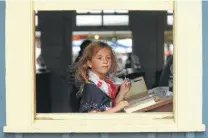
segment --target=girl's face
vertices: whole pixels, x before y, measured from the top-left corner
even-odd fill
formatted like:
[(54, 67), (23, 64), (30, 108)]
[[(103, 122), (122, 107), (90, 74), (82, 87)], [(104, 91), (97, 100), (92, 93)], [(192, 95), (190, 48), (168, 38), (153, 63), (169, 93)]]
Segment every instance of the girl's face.
[(101, 49), (93, 56), (91, 60), (88, 60), (87, 65), (88, 63), (88, 65), (94, 73), (95, 73), (101, 78), (99, 79), (104, 79), (104, 78), (106, 74), (109, 70), (111, 66), (112, 63), (111, 52), (109, 48), (105, 48)]

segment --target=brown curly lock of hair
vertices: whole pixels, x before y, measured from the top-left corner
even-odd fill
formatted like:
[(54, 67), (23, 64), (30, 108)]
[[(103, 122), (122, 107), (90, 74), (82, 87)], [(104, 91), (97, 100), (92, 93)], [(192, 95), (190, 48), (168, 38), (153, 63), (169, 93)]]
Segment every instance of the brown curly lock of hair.
[(98, 42), (100, 41), (96, 42), (93, 42), (85, 48), (83, 55), (80, 59), (79, 61), (76, 65), (77, 71), (76, 69), (75, 75), (75, 79), (76, 79), (84, 83), (87, 83), (88, 81), (87, 77), (87, 73), (89, 68), (87, 64), (87, 61), (92, 59), (92, 57), (96, 55), (98, 51), (104, 48), (108, 48), (110, 50), (111, 54), (112, 65), (111, 66), (108, 73), (109, 74), (115, 75), (117, 68), (118, 67), (115, 54), (111, 47), (106, 43), (102, 42)]

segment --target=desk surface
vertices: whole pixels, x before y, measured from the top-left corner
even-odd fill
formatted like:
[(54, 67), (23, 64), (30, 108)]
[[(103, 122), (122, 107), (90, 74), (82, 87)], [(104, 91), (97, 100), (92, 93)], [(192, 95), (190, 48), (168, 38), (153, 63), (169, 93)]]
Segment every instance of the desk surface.
[(168, 98), (168, 99), (158, 101), (157, 103), (153, 105), (142, 109), (135, 112), (172, 112), (173, 110), (173, 100), (172, 98)]

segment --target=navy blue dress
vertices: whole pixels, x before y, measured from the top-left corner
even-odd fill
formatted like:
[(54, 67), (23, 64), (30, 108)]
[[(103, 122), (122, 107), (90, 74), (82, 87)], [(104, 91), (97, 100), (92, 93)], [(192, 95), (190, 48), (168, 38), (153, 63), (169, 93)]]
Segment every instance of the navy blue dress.
[(83, 90), (81, 99), (80, 104), (79, 112), (85, 113), (89, 112), (93, 110), (100, 111), (104, 111), (110, 108), (112, 108), (112, 99), (96, 85), (93, 83), (86, 83)]

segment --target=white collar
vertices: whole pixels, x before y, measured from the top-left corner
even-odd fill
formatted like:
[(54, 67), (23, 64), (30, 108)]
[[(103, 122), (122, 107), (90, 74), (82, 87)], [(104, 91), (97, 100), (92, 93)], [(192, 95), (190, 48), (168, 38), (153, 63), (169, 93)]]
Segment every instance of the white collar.
[(97, 74), (96, 75), (93, 71), (89, 70), (88, 72), (89, 80), (93, 82), (104, 92), (108, 95), (110, 96), (110, 92), (112, 91), (110, 85), (107, 83), (105, 82), (107, 81), (101, 80), (100, 79)]

